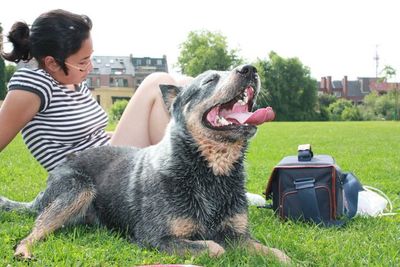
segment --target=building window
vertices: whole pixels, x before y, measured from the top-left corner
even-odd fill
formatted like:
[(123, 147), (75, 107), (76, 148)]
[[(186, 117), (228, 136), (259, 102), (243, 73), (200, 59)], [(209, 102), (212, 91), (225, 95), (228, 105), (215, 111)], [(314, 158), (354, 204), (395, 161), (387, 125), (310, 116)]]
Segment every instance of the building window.
[(162, 64), (162, 60), (161, 59), (157, 59), (157, 65), (161, 66)]
[(140, 66), (142, 64), (141, 59), (137, 59), (136, 62), (137, 65)]
[(121, 68), (112, 68), (111, 71), (111, 73), (116, 75), (120, 75), (124, 73), (125, 73), (125, 69)]
[(146, 65), (151, 65), (151, 59), (147, 59), (146, 61)]
[(110, 76), (109, 85), (111, 87), (128, 87), (128, 80), (123, 78), (111, 77)]

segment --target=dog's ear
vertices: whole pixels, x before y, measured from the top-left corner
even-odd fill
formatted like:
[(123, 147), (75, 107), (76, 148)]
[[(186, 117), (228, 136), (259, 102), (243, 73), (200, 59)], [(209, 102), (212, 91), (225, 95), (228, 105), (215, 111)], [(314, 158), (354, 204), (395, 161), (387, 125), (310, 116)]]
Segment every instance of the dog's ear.
[(182, 89), (182, 87), (179, 87), (174, 85), (170, 85), (160, 84), (159, 86), (161, 91), (164, 102), (168, 110), (169, 111), (174, 100), (179, 93)]

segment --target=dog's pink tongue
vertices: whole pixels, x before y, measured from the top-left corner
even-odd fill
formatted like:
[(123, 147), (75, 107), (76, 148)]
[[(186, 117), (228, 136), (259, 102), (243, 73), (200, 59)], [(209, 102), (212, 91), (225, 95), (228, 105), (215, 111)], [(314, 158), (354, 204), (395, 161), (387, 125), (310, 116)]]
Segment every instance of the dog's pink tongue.
[(242, 111), (238, 112), (234, 112), (229, 114), (224, 118), (228, 119), (233, 119), (237, 121), (241, 124), (244, 124), (259, 125), (263, 123), (268, 121), (272, 121), (275, 117), (275, 114), (271, 107), (265, 107), (267, 108), (263, 108), (259, 109), (252, 113), (253, 112), (246, 112)]

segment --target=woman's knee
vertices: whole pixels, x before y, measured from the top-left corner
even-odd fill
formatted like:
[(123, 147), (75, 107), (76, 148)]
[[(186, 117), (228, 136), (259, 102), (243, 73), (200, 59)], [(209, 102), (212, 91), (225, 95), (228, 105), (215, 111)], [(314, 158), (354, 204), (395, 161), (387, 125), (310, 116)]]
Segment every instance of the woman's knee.
[(142, 84), (143, 83), (164, 84), (167, 84), (176, 85), (177, 83), (174, 77), (168, 73), (164, 72), (155, 72), (150, 74), (143, 80)]
[(142, 84), (150, 83), (155, 84), (165, 84), (179, 86), (184, 86), (190, 83), (194, 78), (189, 76), (182, 75), (174, 76), (168, 73), (164, 72), (155, 72), (150, 74), (143, 80)]
[(161, 93), (160, 88), (160, 84), (177, 85), (175, 80), (170, 74), (163, 72), (156, 72), (148, 75), (141, 83), (138, 87), (135, 92), (135, 94), (140, 95), (154, 96), (156, 96)]

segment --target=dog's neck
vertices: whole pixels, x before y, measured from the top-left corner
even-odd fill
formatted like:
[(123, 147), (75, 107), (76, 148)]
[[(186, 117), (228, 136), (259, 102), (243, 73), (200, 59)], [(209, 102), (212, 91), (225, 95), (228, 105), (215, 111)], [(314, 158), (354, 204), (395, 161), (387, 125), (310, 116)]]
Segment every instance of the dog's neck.
[(196, 129), (196, 126), (189, 126), (189, 131), (194, 139), (198, 146), (198, 150), (207, 162), (209, 167), (213, 170), (214, 175), (229, 175), (233, 169), (235, 164), (243, 158), (244, 149), (246, 145), (246, 141), (240, 140), (234, 142), (222, 141), (216, 141), (211, 138), (207, 138), (207, 137), (201, 129)]
[[(243, 155), (245, 152), (247, 145), (247, 140), (229, 141), (217, 141), (213, 138), (209, 137), (199, 128), (193, 125), (187, 125), (187, 128), (177, 125), (173, 118), (167, 126), (164, 137), (155, 149), (158, 159), (160, 155), (160, 151), (173, 151), (172, 146), (185, 146), (185, 144), (189, 144), (189, 153), (200, 153), (206, 162), (208, 167), (212, 170), (214, 175), (221, 176), (226, 175), (230, 175), (238, 163), (243, 164), (239, 161), (243, 160)], [(187, 142), (189, 139), (193, 139), (194, 143)], [(167, 158), (163, 158), (162, 160), (167, 160)]]

